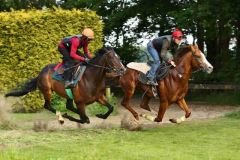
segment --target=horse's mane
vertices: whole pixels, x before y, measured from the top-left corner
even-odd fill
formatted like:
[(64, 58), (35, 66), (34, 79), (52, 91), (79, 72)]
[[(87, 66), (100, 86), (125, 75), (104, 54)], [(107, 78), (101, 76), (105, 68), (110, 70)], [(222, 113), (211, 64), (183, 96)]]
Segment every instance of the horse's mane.
[(91, 62), (93, 62), (93, 63), (98, 59), (103, 56), (103, 55), (109, 51), (113, 50), (113, 48), (111, 47), (106, 46), (108, 47), (104, 47), (100, 49), (98, 49), (95, 53), (95, 57), (91, 59), (90, 63)]
[(190, 45), (186, 45), (186, 46), (181, 47), (177, 50), (176, 54), (175, 59), (179, 59), (180, 58), (190, 51), (191, 51), (191, 46)]

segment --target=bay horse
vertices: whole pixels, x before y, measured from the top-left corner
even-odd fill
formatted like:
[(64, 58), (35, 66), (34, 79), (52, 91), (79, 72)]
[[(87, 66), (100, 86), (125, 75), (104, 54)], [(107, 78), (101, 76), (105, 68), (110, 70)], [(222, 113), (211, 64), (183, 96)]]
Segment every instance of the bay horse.
[[(192, 114), (184, 98), (186, 96), (188, 89), (188, 81), (193, 71), (200, 70), (200, 69), (210, 74), (213, 70), (213, 66), (208, 62), (205, 56), (199, 49), (197, 45), (190, 45), (182, 48), (177, 52), (175, 59), (176, 67), (171, 69), (166, 77), (162, 79), (157, 81), (158, 84), (156, 88), (160, 102), (157, 118), (153, 119), (156, 122), (161, 122), (166, 110), (171, 104), (176, 103), (185, 113), (185, 117), (183, 118), (187, 118)], [(120, 79), (119, 82), (123, 91), (124, 91), (124, 96), (121, 104), (132, 113), (136, 120), (139, 120), (139, 115), (129, 104), (131, 98), (134, 94), (136, 86), (145, 92), (140, 107), (146, 110), (151, 111), (148, 104), (151, 98), (154, 96), (152, 91), (151, 86), (144, 84), (139, 81), (140, 71), (135, 70), (127, 67), (126, 71)], [(171, 122), (176, 123), (176, 119), (170, 119)]]
[[(73, 105), (73, 100), (69, 99), (64, 87), (63, 83), (52, 78), (54, 71), (53, 69), (56, 65), (51, 64), (44, 67), (41, 71), (38, 76), (26, 83), (22, 89), (18, 91), (13, 91), (5, 95), (6, 97), (11, 96), (22, 96), (37, 89), (38, 88), (42, 92), (45, 101), (44, 108), (56, 114), (61, 117), (61, 114), (59, 115), (60, 112), (56, 111), (51, 105), (51, 96), (53, 91), (57, 93), (58, 95), (67, 99), (67, 108), (80, 116), (80, 120), (66, 114), (62, 115), (62, 116), (76, 122), (81, 123), (90, 123), (89, 119), (85, 112), (85, 105), (90, 104), (96, 101), (108, 108), (108, 111), (104, 114), (97, 114), (96, 116), (99, 118), (105, 119), (111, 114), (113, 110), (113, 105), (109, 104), (104, 94), (105, 92), (105, 81), (106, 73), (111, 72), (121, 72), (125, 70), (125, 68), (121, 62), (119, 57), (112, 48), (108, 47), (107, 48), (103, 48), (97, 51), (96, 56), (87, 63), (86, 69), (81, 79), (77, 83), (76, 87), (72, 88), (73, 99), (77, 107), (77, 110)], [(61, 123), (64, 122), (62, 117)]]

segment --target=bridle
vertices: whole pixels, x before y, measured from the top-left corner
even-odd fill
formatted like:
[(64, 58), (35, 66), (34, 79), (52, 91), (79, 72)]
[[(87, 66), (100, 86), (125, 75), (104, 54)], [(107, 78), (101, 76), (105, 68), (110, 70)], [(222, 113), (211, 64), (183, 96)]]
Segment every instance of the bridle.
[[(194, 59), (200, 63), (202, 63), (201, 60), (202, 59), (198, 56), (197, 56), (195, 51), (191, 50), (192, 55)], [(192, 72), (192, 73), (196, 73), (203, 70), (203, 68), (201, 67), (193, 71)], [(178, 74), (179, 75), (181, 76), (186, 73), (181, 73), (177, 68), (177, 66), (175, 69)], [(171, 67), (171, 66), (170, 65), (170, 67)]]
[[(201, 64), (202, 64), (201, 59), (201, 57), (197, 56), (195, 51), (191, 51), (192, 53), (193, 58)], [(201, 67), (192, 72), (193, 73), (195, 73), (203, 70), (203, 68)]]
[[(120, 68), (113, 67), (109, 67), (93, 64), (88, 62), (87, 64), (94, 67), (99, 68), (103, 68), (101, 69), (107, 70), (105, 71), (109, 73), (110, 72), (114, 72), (118, 75), (120, 75), (120, 76), (124, 74), (124, 70)], [(110, 51), (106, 52), (108, 53), (104, 53), (107, 54), (112, 52)], [(109, 66), (109, 63), (108, 64)]]

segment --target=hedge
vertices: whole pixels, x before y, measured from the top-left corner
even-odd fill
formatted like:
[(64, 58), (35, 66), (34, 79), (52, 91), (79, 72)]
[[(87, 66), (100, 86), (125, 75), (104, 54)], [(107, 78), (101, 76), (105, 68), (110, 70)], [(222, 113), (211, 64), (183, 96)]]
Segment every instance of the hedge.
[[(57, 45), (63, 37), (81, 33), (82, 30), (86, 27), (92, 28), (95, 33), (95, 40), (90, 43), (89, 48), (92, 53), (97, 49), (101, 48), (103, 44), (102, 40), (103, 38), (103, 24), (99, 16), (93, 11), (75, 10), (65, 10), (57, 8), (51, 10), (26, 10), (7, 12), (0, 12), (0, 63), (1, 61), (0, 69), (0, 90), (5, 92), (14, 88), (25, 81), (38, 75), (41, 69), (48, 64), (60, 62), (61, 58), (57, 50)], [(43, 97), (37, 92), (28, 95), (22, 98), (25, 111), (36, 111), (43, 107)]]

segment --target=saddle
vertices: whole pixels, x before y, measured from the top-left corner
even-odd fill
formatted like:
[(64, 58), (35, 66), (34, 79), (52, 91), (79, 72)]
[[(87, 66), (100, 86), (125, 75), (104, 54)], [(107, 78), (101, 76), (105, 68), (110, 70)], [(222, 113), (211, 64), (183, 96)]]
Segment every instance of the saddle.
[[(84, 72), (85, 72), (86, 68), (86, 66), (82, 63), (80, 63), (73, 72), (72, 78), (74, 82), (74, 87), (75, 87), (77, 83), (82, 77)], [(55, 71), (54, 72), (52, 76), (53, 79), (60, 81), (63, 83), (64, 83), (64, 70), (68, 69), (64, 66), (66, 65), (59, 65), (59, 67), (58, 68), (54, 68)]]
[[(161, 64), (158, 68), (156, 72), (156, 79), (157, 81), (161, 80), (166, 77), (169, 72), (171, 66), (170, 66), (165, 63), (161, 63)], [(146, 75), (147, 75), (148, 72), (144, 74), (144, 73), (141, 72), (139, 77), (139, 81), (143, 83), (143, 84), (147, 84), (148, 79)], [(148, 63), (147, 63), (150, 67), (153, 63), (153, 61), (148, 61)]]

